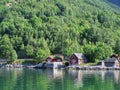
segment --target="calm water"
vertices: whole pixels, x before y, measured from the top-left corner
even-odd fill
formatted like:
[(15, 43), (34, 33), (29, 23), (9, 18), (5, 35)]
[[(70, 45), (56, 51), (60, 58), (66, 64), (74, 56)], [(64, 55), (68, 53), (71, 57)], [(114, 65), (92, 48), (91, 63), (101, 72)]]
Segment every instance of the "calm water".
[(0, 69), (0, 90), (120, 90), (120, 75), (119, 71), (79, 71), (71, 70), (73, 71), (59, 70), (33, 70), (27, 69), (23, 70), (15, 69), (14, 70), (12, 69), (6, 70), (8, 69)]

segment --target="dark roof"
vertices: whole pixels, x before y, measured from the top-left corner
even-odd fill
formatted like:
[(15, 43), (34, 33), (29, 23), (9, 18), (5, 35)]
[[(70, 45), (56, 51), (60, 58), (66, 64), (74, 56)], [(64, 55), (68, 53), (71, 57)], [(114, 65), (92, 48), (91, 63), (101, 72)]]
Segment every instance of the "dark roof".
[(84, 54), (82, 53), (74, 53), (74, 55), (76, 55), (78, 59), (81, 59), (86, 60), (86, 58)]
[(110, 58), (106, 60), (104, 61), (106, 62), (114, 62), (118, 59), (114, 58)]

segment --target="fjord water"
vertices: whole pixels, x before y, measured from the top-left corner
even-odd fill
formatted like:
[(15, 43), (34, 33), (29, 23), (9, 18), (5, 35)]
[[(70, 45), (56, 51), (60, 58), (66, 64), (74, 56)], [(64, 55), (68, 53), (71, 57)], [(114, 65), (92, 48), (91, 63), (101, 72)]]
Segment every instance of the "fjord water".
[(120, 75), (119, 71), (90, 71), (72, 70), (42, 70), (36, 69), (38, 70), (22, 69), (0, 69), (0, 90), (120, 90), (120, 84), (119, 86), (120, 80)]

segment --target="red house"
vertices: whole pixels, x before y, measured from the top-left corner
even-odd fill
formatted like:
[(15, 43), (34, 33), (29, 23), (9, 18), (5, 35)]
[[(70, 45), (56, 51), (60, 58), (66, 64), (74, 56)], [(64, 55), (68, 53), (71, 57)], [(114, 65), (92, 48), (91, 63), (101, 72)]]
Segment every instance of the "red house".
[(52, 62), (53, 57), (52, 59), (52, 57), (47, 57), (46, 60), (46, 62)]
[(53, 57), (47, 57), (46, 60), (46, 67), (49, 68), (60, 68), (64, 67), (62, 60), (63, 62), (63, 58), (59, 56), (55, 56)]
[(75, 53), (71, 55), (69, 59), (69, 64), (72, 65), (79, 65), (83, 63), (87, 62), (87, 60), (84, 54), (80, 53)]
[(53, 57), (48, 57), (46, 58), (46, 62), (62, 62), (63, 61), (63, 57), (57, 56)]
[(56, 56), (52, 59), (56, 62), (62, 62), (63, 60), (63, 58), (59, 56)]

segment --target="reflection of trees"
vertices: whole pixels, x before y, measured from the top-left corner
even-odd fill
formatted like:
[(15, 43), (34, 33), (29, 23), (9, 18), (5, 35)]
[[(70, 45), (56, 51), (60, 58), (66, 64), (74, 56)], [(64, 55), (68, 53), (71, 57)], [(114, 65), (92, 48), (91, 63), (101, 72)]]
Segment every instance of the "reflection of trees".
[(63, 78), (63, 87), (64, 89), (62, 90), (74, 90), (74, 83), (73, 78), (68, 74), (70, 73), (65, 73), (64, 77)]
[(0, 90), (119, 90), (120, 86), (119, 85), (120, 82), (119, 77), (119, 71), (91, 71), (71, 70), (67, 71), (61, 70), (15, 70), (17, 69), (11, 70), (6, 71), (8, 70), (1, 69), (0, 72)]
[(3, 69), (1, 69), (0, 72), (0, 89), (3, 90), (14, 90), (14, 88), (16, 84), (18, 78), (21, 73), (21, 70), (15, 70), (17, 69), (11, 70), (9, 70), (7, 71)]
[(47, 85), (48, 87), (47, 82), (48, 82), (46, 77), (45, 76), (44, 72), (40, 73), (37, 72), (39, 71), (33, 70), (34, 71), (30, 70), (24, 70), (24, 72), (21, 76), (20, 78), (21, 78), (17, 83), (16, 87), (17, 89), (18, 90), (47, 90)]
[(120, 86), (116, 84), (120, 83), (119, 78), (119, 71), (108, 71), (104, 70), (100, 71), (102, 70), (98, 71), (90, 70), (91, 71), (85, 70), (86, 71), (82, 70), (84, 71), (78, 70), (69, 70), (68, 72), (70, 79), (71, 80), (73, 81), (72, 85), (75, 90), (118, 90), (120, 87)]
[[(115, 84), (116, 78), (117, 80), (119, 75), (116, 75), (115, 77), (115, 71), (93, 71), (91, 74), (88, 70), (88, 72), (83, 74), (84, 78), (83, 76), (83, 88), (82, 86), (81, 90), (88, 90), (89, 87), (89, 90), (118, 90), (116, 89), (115, 88)], [(117, 72), (116, 72), (117, 74), (119, 73)]]

